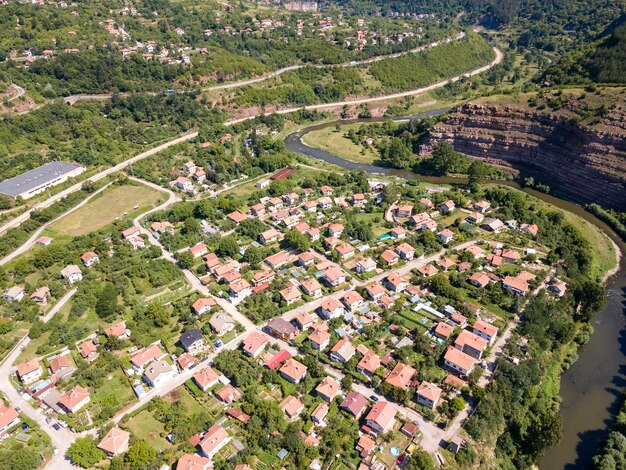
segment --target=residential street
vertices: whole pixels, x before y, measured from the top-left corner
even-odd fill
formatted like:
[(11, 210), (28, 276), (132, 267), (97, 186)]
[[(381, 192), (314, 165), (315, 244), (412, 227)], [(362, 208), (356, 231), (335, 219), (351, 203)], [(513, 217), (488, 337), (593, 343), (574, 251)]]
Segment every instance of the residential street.
[[(27, 334), (18, 343), (11, 352), (4, 360), (0, 366), (0, 389), (14, 406), (21, 408), (22, 412), (37, 423), (45, 433), (49, 436), (56, 451), (55, 455), (48, 463), (46, 467), (55, 470), (76, 469), (69, 461), (65, 459), (65, 453), (77, 436), (68, 429), (61, 427), (58, 431), (53, 429), (46, 421), (46, 416), (43, 415), (40, 408), (36, 409), (31, 405), (32, 399), (26, 400), (18, 393), (10, 379), (14, 374), (15, 367), (14, 363), (22, 351), (31, 341)], [(59, 301), (41, 320), (45, 323), (51, 320), (54, 316), (71, 298), (75, 294), (76, 288), (69, 290)]]

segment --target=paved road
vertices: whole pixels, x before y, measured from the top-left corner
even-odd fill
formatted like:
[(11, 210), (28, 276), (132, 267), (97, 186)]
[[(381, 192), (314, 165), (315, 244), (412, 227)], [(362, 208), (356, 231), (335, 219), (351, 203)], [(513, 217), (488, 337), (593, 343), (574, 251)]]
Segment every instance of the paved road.
[[(495, 48), (496, 58), (491, 64), (477, 69), (472, 72), (425, 87), (407, 92), (342, 102), (281, 110), (277, 114), (285, 114), (304, 109), (317, 109), (389, 99), (420, 94), (444, 86), (465, 76), (472, 76), (485, 71), (502, 61), (503, 54)], [(35, 420), (45, 419), (38, 413), (19, 395), (10, 382), (11, 366), (20, 351), (17, 347), (0, 368), (0, 388), (15, 405), (21, 406), (25, 413)], [(197, 137), (197, 131), (189, 132), (98, 173), (87, 179), (87, 181), (97, 181), (125, 168), (131, 164), (158, 153), (170, 147)], [(54, 469), (74, 468), (63, 456), (77, 435), (66, 430), (54, 431), (46, 426), (41, 427), (49, 434), (58, 452), (48, 466)], [(0, 234), (28, 219), (32, 211), (45, 208), (81, 188), (82, 182), (70, 187), (42, 202), (35, 205), (31, 209), (0, 227)], [(247, 331), (224, 346), (230, 349), (235, 349), (245, 334), (253, 328), (257, 328), (231, 304), (225, 300), (215, 298), (221, 306), (245, 327)], [(188, 372), (179, 375), (177, 379), (166, 387), (149, 393), (144, 399), (116, 417), (117, 422), (126, 414), (136, 409), (155, 395), (165, 395), (193, 375)], [(433, 261), (443, 254), (444, 250), (427, 258), (415, 260), (396, 270), (399, 274), (403, 274), (420, 265)], [(311, 311), (322, 302), (318, 299), (285, 314), (286, 319), (293, 318), (300, 311)], [(194, 287), (206, 295), (208, 291), (191, 272), (186, 271), (185, 275)], [(358, 281), (357, 286), (380, 281), (389, 274), (387, 272), (366, 281)], [(230, 125), (256, 118), (257, 115), (228, 121), (223, 124)], [(27, 345), (29, 340), (26, 336), (20, 343), (20, 347)], [(476, 242), (472, 241), (454, 248), (459, 249)], [(48, 319), (58, 311), (59, 307), (47, 315)], [(172, 254), (170, 261), (175, 262)], [(151, 236), (151, 242), (157, 240)]]
[[(30, 339), (27, 334), (21, 339), (13, 350), (4, 360), (0, 366), (0, 389), (14, 406), (20, 407), (24, 414), (35, 421), (50, 438), (56, 452), (52, 459), (47, 463), (46, 468), (57, 470), (74, 469), (75, 467), (68, 461), (64, 457), (67, 450), (77, 436), (68, 429), (62, 427), (57, 431), (46, 423), (46, 417), (41, 413), (41, 409), (35, 409), (31, 404), (31, 400), (27, 401), (20, 395), (11, 382), (10, 378), (14, 373), (14, 363), (22, 351), (30, 343)], [(68, 302), (77, 290), (74, 288), (66, 293), (59, 301), (41, 320), (46, 324)]]
[[(197, 137), (198, 132), (188, 132), (178, 137), (139, 154), (112, 167), (104, 170), (84, 180), (89, 181), (96, 182), (116, 172), (121, 170), (134, 163), (148, 157), (156, 154), (170, 147)], [(0, 228), (0, 234), (11, 228), (16, 227), (28, 219), (33, 211), (46, 208), (70, 194), (81, 189), (83, 182), (80, 182), (73, 185), (43, 201), (35, 205), (27, 211), (4, 224)]]
[(0, 267), (29, 250), (34, 244), (44, 230), (52, 224), (80, 208), (90, 201), (94, 197), (106, 189), (112, 183), (109, 183), (83, 200), (77, 205), (72, 208), (58, 217), (46, 223), (41, 227), (20, 247), (0, 260)]
[[(465, 74), (442, 81), (432, 85), (405, 92), (366, 98), (316, 105), (305, 106), (278, 110), (273, 114), (287, 114), (303, 110), (313, 110), (379, 101), (407, 96), (413, 96), (440, 88), (452, 82), (481, 73), (500, 63), (504, 57), (499, 49), (495, 48), (496, 57), (492, 63)], [(170, 147), (197, 137), (198, 131), (192, 131), (135, 156), (110, 168), (106, 169), (87, 179), (87, 181), (97, 181), (125, 168), (133, 163), (158, 153)], [(69, 194), (80, 189), (83, 183), (77, 183), (44, 201), (37, 204), (21, 215), (0, 226), (0, 235), (9, 229), (17, 226), (29, 218), (32, 211), (48, 207)], [(273, 113), (260, 113), (256, 115), (224, 121), (224, 125), (228, 126), (254, 119), (259, 116)]]
[[(360, 61), (352, 61), (340, 64), (334, 64), (314, 65), (308, 64), (288, 66), (258, 77), (224, 84), (201, 88), (202, 91), (207, 92), (238, 88), (266, 81), (279, 76), (285, 73), (307, 67), (322, 68), (335, 68), (356, 67), (415, 53), (444, 44), (460, 40), (466, 36), (465, 32), (459, 32), (456, 36), (432, 43), (428, 45), (418, 47), (411, 50), (401, 52), (387, 55), (383, 55)], [(112, 94), (79, 94), (65, 97), (65, 103), (72, 104), (80, 101), (111, 100)], [(131, 93), (122, 93), (118, 96), (129, 96)], [(146, 94), (152, 95), (161, 94), (154, 92), (150, 92)]]

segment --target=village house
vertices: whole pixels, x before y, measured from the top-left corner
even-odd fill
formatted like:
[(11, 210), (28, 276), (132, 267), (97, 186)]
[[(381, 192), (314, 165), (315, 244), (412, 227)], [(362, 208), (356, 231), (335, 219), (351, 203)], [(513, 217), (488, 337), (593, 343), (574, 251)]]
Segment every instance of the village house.
[(61, 276), (71, 284), (81, 281), (83, 277), (82, 272), (78, 266), (72, 264), (67, 266), (61, 270)]
[(376, 261), (368, 257), (359, 259), (356, 263), (355, 268), (356, 272), (360, 274), (364, 274), (375, 271), (377, 267)]
[(387, 266), (392, 266), (398, 263), (400, 258), (398, 254), (390, 249), (386, 249), (381, 255), (380, 257), (382, 261), (384, 261)]
[(310, 297), (314, 298), (318, 298), (322, 296), (322, 287), (316, 279), (312, 278), (301, 282), (300, 286), (303, 292)]
[(335, 380), (329, 377), (325, 377), (318, 385), (315, 389), (317, 395), (324, 400), (329, 403), (340, 393), (341, 387), (339, 383)]
[(213, 369), (209, 367), (205, 367), (205, 368), (193, 375), (192, 379), (197, 386), (203, 391), (206, 391), (218, 383), (220, 374), (219, 374)]
[(331, 336), (327, 331), (316, 330), (311, 333), (308, 337), (310, 343), (312, 348), (320, 351), (325, 349), (329, 344)]
[(328, 414), (329, 408), (328, 404), (324, 403), (320, 403), (314, 410), (311, 414), (311, 419), (314, 423), (319, 424), (323, 424), (324, 420)]
[(227, 314), (222, 312), (218, 312), (213, 315), (209, 321), (209, 324), (212, 330), (216, 335), (221, 336), (231, 331), (235, 328), (236, 324), (232, 317)]
[(239, 211), (233, 211), (227, 215), (227, 218), (237, 224), (241, 223), (242, 222), (248, 218), (247, 215)]
[(30, 297), (33, 301), (44, 306), (47, 302), (50, 294), (50, 290), (48, 286), (44, 286), (39, 288), (32, 293)]
[(344, 307), (338, 300), (333, 297), (327, 297), (322, 303), (320, 307), (320, 314), (324, 319), (328, 320), (339, 317), (344, 315), (345, 311)]
[(138, 351), (131, 356), (131, 363), (137, 372), (142, 372), (145, 365), (146, 365), (152, 361), (157, 360), (165, 356), (166, 353), (163, 352), (157, 343), (154, 343)]
[(397, 240), (406, 238), (407, 232), (407, 231), (404, 227), (400, 226), (394, 226), (389, 233), (392, 239), (397, 239)]
[(474, 259), (478, 259), (486, 257), (485, 256), (485, 251), (477, 245), (471, 245), (465, 249), (465, 253), (466, 252), (470, 253), (473, 257)]
[(204, 243), (201, 242), (189, 248), (190, 253), (192, 254), (194, 258), (197, 258), (207, 254), (208, 253), (208, 249)]
[(492, 346), (497, 336), (498, 328), (493, 325), (482, 320), (479, 319), (474, 322), (473, 327), (473, 333), (487, 340)]
[(198, 298), (192, 305), (192, 312), (197, 315), (201, 315), (209, 312), (213, 307), (217, 305), (217, 302), (212, 298)]
[(342, 260), (346, 260), (349, 259), (354, 256), (355, 252), (353, 246), (348, 243), (341, 243), (335, 247), (335, 249), (339, 255)]
[(298, 302), (302, 300), (302, 295), (299, 289), (293, 285), (289, 285), (284, 289), (280, 290), (279, 293), (282, 299), (287, 305), (291, 305)]
[(478, 201), (473, 204), (473, 209), (478, 212), (482, 214), (486, 213), (487, 212), (491, 209), (491, 205), (488, 201), (483, 200), (479, 201)]
[(324, 272), (323, 279), (329, 287), (338, 287), (346, 282), (346, 275), (343, 271), (338, 268), (330, 267)]
[(290, 357), (283, 365), (279, 370), (279, 372), (284, 379), (290, 382), (295, 384), (300, 382), (304, 377), (308, 369), (305, 365)]
[(50, 371), (53, 376), (57, 379), (66, 379), (70, 377), (74, 372), (76, 370), (69, 358), (69, 355), (58, 355), (53, 358), (49, 360)]
[(20, 302), (23, 298), (25, 294), (24, 288), (20, 286), (13, 286), (5, 291), (5, 292), (2, 296), (2, 298), (12, 302)]
[(393, 404), (389, 403), (390, 402), (378, 401), (372, 408), (365, 418), (365, 425), (372, 434), (383, 434), (391, 430), (395, 422), (396, 410)]
[(120, 340), (124, 340), (130, 337), (131, 332), (128, 328), (127, 330), (125, 321), (121, 321), (114, 324), (104, 330), (104, 335), (108, 338), (114, 337)]
[(410, 366), (402, 363), (398, 362), (394, 368), (390, 373), (385, 380), (385, 382), (395, 387), (400, 388), (406, 388), (409, 384), (413, 376), (416, 372), (416, 370)]
[(96, 345), (94, 344), (92, 340), (85, 340), (77, 347), (80, 353), (82, 358), (89, 362), (93, 361), (98, 356), (97, 349)]
[(8, 430), (20, 422), (19, 415), (14, 407), (7, 407), (0, 404), (0, 439), (6, 438)]
[(368, 350), (363, 356), (357, 365), (356, 370), (360, 373), (364, 375), (369, 378), (373, 377), (374, 374), (381, 364), (379, 355), (378, 357), (373, 350)]
[(385, 293), (385, 291), (382, 285), (378, 283), (366, 285), (365, 290), (369, 298), (376, 301), (380, 299)]
[(17, 367), (17, 376), (22, 382), (26, 384), (31, 383), (42, 377), (43, 371), (36, 357), (30, 360), (20, 364)]
[(287, 415), (287, 417), (291, 419), (295, 417), (300, 415), (304, 408), (304, 404), (297, 398), (291, 395), (289, 395), (280, 403), (280, 407), (283, 412)]
[(386, 288), (391, 291), (397, 293), (401, 292), (405, 290), (409, 284), (406, 280), (396, 273), (392, 271), (387, 277), (384, 282)]
[(75, 387), (68, 392), (60, 396), (58, 403), (65, 412), (70, 413), (75, 413), (88, 403), (90, 402), (90, 397), (89, 392), (80, 385), (76, 385)]
[(361, 208), (365, 206), (367, 202), (365, 195), (360, 193), (358, 193), (353, 195), (352, 200), (352, 205), (355, 207)]
[(489, 345), (488, 340), (471, 332), (468, 330), (462, 330), (455, 340), (454, 347), (478, 360), (481, 360), (483, 354)]
[(230, 404), (239, 401), (243, 396), (242, 392), (230, 384), (227, 384), (214, 393), (219, 400), (226, 404)]
[(282, 318), (278, 317), (270, 320), (267, 324), (266, 329), (269, 334), (275, 337), (286, 341), (290, 341), (296, 338), (299, 334), (299, 330), (290, 323)]
[(287, 264), (291, 262), (292, 260), (291, 256), (285, 251), (281, 251), (277, 253), (266, 258), (265, 261), (272, 269), (276, 270)]
[(231, 438), (225, 429), (221, 425), (217, 424), (211, 427), (205, 434), (199, 443), (200, 451), (206, 458), (211, 459), (225, 446), (230, 442)]
[(330, 352), (330, 358), (331, 360), (345, 364), (355, 355), (356, 351), (355, 347), (348, 338), (343, 338), (338, 341), (333, 347)]
[(176, 465), (176, 470), (210, 470), (213, 468), (213, 464), (211, 460), (201, 456), (197, 454), (184, 454), (178, 461)]
[(411, 217), (412, 212), (413, 210), (413, 206), (408, 204), (404, 204), (402, 205), (397, 205), (395, 209), (395, 213), (396, 217), (401, 217), (405, 218), (407, 217)]
[(463, 376), (468, 376), (472, 371), (476, 362), (474, 358), (452, 346), (449, 346), (444, 356), (444, 365), (454, 372)]
[(344, 304), (348, 311), (353, 312), (360, 310), (365, 305), (365, 301), (361, 295), (355, 290), (351, 290), (346, 292), (341, 299), (342, 303)]
[(182, 191), (189, 193), (193, 193), (194, 189), (193, 184), (188, 178), (181, 176), (176, 179), (174, 183), (176, 187)]
[(426, 381), (422, 381), (417, 389), (417, 400), (418, 404), (425, 406), (433, 411), (435, 409), (440, 399), (443, 390), (436, 385), (432, 383)]
[(147, 384), (154, 388), (158, 387), (172, 379), (177, 373), (175, 369), (170, 364), (163, 360), (157, 360), (151, 362), (145, 369), (143, 373), (143, 378)]
[(566, 283), (562, 281), (557, 281), (552, 284), (547, 289), (556, 294), (560, 297), (562, 297), (565, 293), (567, 289)]
[(280, 232), (272, 228), (262, 232), (259, 236), (259, 243), (263, 244), (264, 245), (276, 242), (280, 240), (281, 236)]
[(485, 273), (481, 272), (477, 272), (473, 274), (468, 278), (468, 282), (477, 287), (482, 288), (486, 287), (489, 283), (490, 279), (489, 278)]
[(399, 255), (402, 260), (409, 261), (413, 259), (414, 259), (415, 254), (415, 250), (412, 246), (407, 243), (401, 243), (395, 250), (398, 255)]
[(186, 352), (181, 354), (177, 357), (176, 362), (179, 367), (180, 371), (184, 371), (192, 369), (198, 365), (198, 360), (193, 356), (189, 353)]
[(417, 269), (419, 273), (420, 273), (422, 277), (429, 277), (433, 276), (439, 272), (437, 268), (431, 264), (428, 264)]
[(484, 220), (484, 216), (479, 212), (473, 212), (469, 214), (469, 215), (465, 220), (470, 223), (475, 224), (480, 224)]
[(367, 406), (368, 403), (366, 398), (361, 394), (355, 391), (351, 391), (342, 402), (340, 406), (341, 408), (350, 414), (356, 419), (361, 415)]
[(180, 337), (179, 341), (184, 350), (188, 353), (192, 354), (196, 354), (202, 351), (204, 344), (203, 336), (201, 332), (198, 328), (192, 328), (182, 333)]
[(94, 265), (98, 263), (100, 260), (98, 256), (95, 252), (94, 252), (89, 251), (84, 253), (81, 257), (81, 259), (86, 268), (90, 268)]
[(434, 334), (435, 336), (444, 340), (448, 340), (451, 335), (454, 331), (454, 327), (445, 322), (438, 322), (437, 325), (434, 330)]
[(335, 223), (328, 226), (328, 232), (330, 236), (338, 238), (342, 235), (344, 230), (344, 226), (343, 225), (338, 223)]
[(115, 457), (125, 453), (129, 449), (130, 433), (121, 429), (118, 427), (112, 427), (109, 431), (98, 444), (97, 447), (110, 457)]
[(236, 301), (240, 301), (248, 297), (251, 293), (251, 285), (243, 278), (229, 284), (229, 292), (231, 300)]
[(250, 333), (243, 341), (242, 346), (244, 354), (254, 358), (258, 357), (262, 352), (265, 348), (268, 342), (268, 338), (261, 333), (256, 331)]
[(439, 205), (439, 210), (440, 210), (442, 214), (446, 214), (454, 212), (455, 208), (455, 204), (452, 200), (448, 200), (443, 203)]
[(510, 276), (506, 276), (503, 280), (503, 288), (514, 293), (516, 295), (523, 295), (527, 294), (530, 288), (527, 282), (524, 281), (515, 277)]
[(454, 238), (454, 234), (451, 230), (446, 228), (438, 233), (437, 235), (443, 244), (447, 244), (451, 242)]

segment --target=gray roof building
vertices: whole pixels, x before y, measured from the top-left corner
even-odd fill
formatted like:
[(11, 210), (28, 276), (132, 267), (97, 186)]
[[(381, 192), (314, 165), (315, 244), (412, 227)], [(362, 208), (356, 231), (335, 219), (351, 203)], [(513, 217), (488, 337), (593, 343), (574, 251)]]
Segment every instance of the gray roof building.
[(48, 187), (63, 183), (69, 178), (76, 176), (85, 171), (84, 167), (77, 164), (65, 162), (50, 162), (39, 167), (28, 171), (12, 178), (0, 182), (0, 193), (16, 198), (20, 195), (23, 199), (27, 199), (43, 191)]

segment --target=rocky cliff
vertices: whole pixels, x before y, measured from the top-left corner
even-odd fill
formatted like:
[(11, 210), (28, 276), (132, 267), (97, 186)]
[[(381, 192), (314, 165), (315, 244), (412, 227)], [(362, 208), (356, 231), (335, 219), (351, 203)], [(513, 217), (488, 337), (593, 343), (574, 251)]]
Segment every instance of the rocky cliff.
[(422, 154), (427, 154), (437, 140), (444, 139), (450, 141), (457, 150), (490, 163), (510, 168), (523, 176), (532, 176), (537, 180), (550, 186), (553, 194), (581, 203), (597, 202), (607, 207), (626, 210), (626, 101), (608, 106), (584, 103), (585, 94), (573, 104), (569, 103), (557, 112), (546, 107), (540, 110), (521, 100), (509, 102), (495, 99), (468, 103), (433, 128), (421, 149)]

